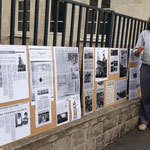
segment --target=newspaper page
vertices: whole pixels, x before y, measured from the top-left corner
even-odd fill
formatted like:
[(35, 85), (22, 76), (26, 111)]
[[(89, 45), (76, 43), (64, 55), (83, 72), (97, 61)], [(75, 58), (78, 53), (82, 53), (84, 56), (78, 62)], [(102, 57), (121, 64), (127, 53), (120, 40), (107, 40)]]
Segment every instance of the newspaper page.
[(127, 49), (120, 49), (120, 77), (126, 77), (127, 75), (128, 61), (128, 53)]
[(89, 114), (89, 113), (93, 112), (93, 91), (88, 91), (86, 92), (85, 93), (85, 114)]
[(134, 62), (138, 62), (139, 60), (139, 58), (134, 55), (133, 50), (134, 49), (130, 49), (130, 51), (129, 62), (132, 62), (130, 63)]
[(72, 121), (76, 120), (81, 118), (81, 108), (80, 99), (80, 95), (79, 94), (77, 95), (71, 96), (71, 107), (72, 117)]
[(56, 93), (56, 101), (60, 101), (64, 99), (69, 98), (73, 95), (79, 94), (80, 92), (80, 86), (79, 71), (79, 67), (78, 52), (78, 48), (72, 47), (54, 47), (54, 52), (55, 70), (55, 75)]
[(109, 81), (107, 81), (106, 84), (106, 106), (113, 104), (115, 101), (115, 81), (113, 80)]
[(138, 89), (140, 86), (140, 74), (139, 67), (133, 67), (135, 68), (130, 68), (129, 79), (129, 100), (133, 99), (138, 97)]
[(84, 68), (83, 66), (84, 76), (84, 90), (90, 90), (94, 89), (94, 48), (84, 48), (84, 55), (83, 64)]
[(118, 101), (126, 98), (127, 94), (127, 79), (123, 79), (125, 80), (120, 80), (116, 81), (116, 100)]
[(96, 96), (96, 110), (98, 110), (104, 107), (104, 81), (101, 81), (97, 83)]
[(95, 48), (95, 80), (98, 81), (107, 80), (108, 78), (108, 48)]
[(110, 63), (109, 69), (109, 73), (112, 74), (117, 74), (119, 71), (119, 49), (117, 48), (110, 48), (110, 55), (109, 60), (110, 58), (110, 62), (109, 65)]
[(24, 46), (18, 46), (14, 45), (14, 46), (1, 45), (0, 48), (0, 103), (10, 102), (16, 100), (24, 99), (29, 97), (28, 79), (28, 75), (27, 60), (26, 47)]
[(35, 92), (37, 89), (43, 91), (48, 91), (50, 94), (50, 99), (53, 100), (53, 70), (52, 55), (52, 51), (51, 47), (31, 46), (29, 48), (30, 67), (30, 74), (31, 92), (31, 99), (32, 105), (35, 105)]
[(57, 114), (57, 124), (58, 126), (69, 122), (69, 100), (67, 99), (65, 100), (64, 100), (57, 102), (56, 108)]
[(26, 103), (20, 103), (18, 104), (5, 107), (1, 107), (0, 110), (0, 146), (2, 146), (6, 144), (10, 143), (28, 136), (31, 135), (30, 126), (30, 117), (29, 102), (24, 102)]
[(50, 93), (47, 91), (48, 92), (44, 91), (46, 92), (41, 91), (41, 89), (37, 90), (35, 92), (36, 103), (35, 108), (36, 124), (36, 128), (39, 127), (49, 124), (52, 122), (51, 115), (51, 102)]

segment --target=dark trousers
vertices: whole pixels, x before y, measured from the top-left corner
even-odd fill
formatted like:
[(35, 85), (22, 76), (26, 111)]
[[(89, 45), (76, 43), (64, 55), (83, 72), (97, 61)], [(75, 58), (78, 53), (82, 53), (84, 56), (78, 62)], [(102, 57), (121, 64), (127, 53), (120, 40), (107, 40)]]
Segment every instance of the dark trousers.
[(141, 104), (140, 117), (139, 115), (140, 119), (139, 122), (143, 124), (147, 124), (146, 125), (150, 124), (150, 66), (145, 64), (142, 64), (140, 72), (140, 77), (141, 89), (142, 97)]

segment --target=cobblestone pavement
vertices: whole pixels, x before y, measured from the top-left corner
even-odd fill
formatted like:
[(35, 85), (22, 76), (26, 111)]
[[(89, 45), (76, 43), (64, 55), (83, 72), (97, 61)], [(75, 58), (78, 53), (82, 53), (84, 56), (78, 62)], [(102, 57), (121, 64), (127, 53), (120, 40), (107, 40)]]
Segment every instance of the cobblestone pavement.
[(132, 131), (125, 135), (115, 142), (116, 143), (111, 144), (103, 149), (104, 150), (150, 150), (150, 128), (148, 128), (144, 131), (140, 131), (137, 129), (132, 130)]

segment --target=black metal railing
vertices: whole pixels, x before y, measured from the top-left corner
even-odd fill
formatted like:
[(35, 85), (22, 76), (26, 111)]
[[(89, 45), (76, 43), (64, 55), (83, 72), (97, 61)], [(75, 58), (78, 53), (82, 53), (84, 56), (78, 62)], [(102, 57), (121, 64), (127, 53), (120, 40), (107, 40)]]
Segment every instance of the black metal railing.
[[(58, 25), (60, 7), (59, 6), (60, 2), (63, 2), (64, 8), (63, 22), (61, 46), (70, 45), (68, 46), (73, 46), (74, 41), (76, 42), (76, 46), (79, 47), (81, 42), (83, 42), (83, 47), (88, 46), (115, 47), (130, 48), (134, 47), (138, 37), (139, 33), (146, 28), (146, 21), (140, 19), (125, 15), (114, 12), (115, 11), (106, 10), (85, 4), (70, 0), (55, 0), (55, 8), (54, 8), (56, 12), (54, 20), (53, 42), (53, 46), (57, 46), (58, 35), (58, 31), (59, 23)], [(49, 13), (50, 11), (50, 0), (45, 0), (45, 13), (45, 24), (43, 27), (43, 45), (47, 46), (48, 42), (48, 38), (50, 19)], [(34, 26), (33, 41), (33, 45), (38, 45), (39, 15), (39, 8), (40, 10), (39, 3), (44, 0), (35, 0), (35, 7)], [(10, 44), (15, 44), (15, 18), (16, 0), (11, 0), (11, 4), (10, 27)], [(29, 0), (24, 0), (23, 22), (22, 39), (22, 44), (25, 45), (27, 44), (27, 4)], [(2, 10), (2, 0), (0, 0), (0, 43), (4, 43), (1, 40), (2, 35), (1, 28), (1, 24), (3, 24), (1, 15), (3, 17)], [(66, 37), (67, 27), (66, 23), (70, 22), (70, 26), (69, 41), (66, 42)], [(71, 15), (71, 19), (67, 20), (68, 15), (67, 10), (68, 6), (72, 8)], [(92, 11), (91, 25), (89, 27), (89, 12)], [(77, 14), (79, 19), (75, 20), (75, 14)], [(77, 31), (77, 35), (75, 37), (74, 31)], [(83, 34), (81, 37), (81, 30), (83, 30)], [(84, 8), (87, 11), (83, 11)], [(75, 27), (75, 23), (77, 24)], [(96, 22), (96, 27), (95, 25)]]

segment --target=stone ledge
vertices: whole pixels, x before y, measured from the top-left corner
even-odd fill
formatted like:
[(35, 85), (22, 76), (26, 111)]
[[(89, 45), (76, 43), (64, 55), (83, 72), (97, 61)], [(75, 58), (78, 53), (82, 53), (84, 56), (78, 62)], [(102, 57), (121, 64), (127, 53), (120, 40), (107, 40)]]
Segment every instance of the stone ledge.
[[(140, 102), (139, 99), (134, 99), (136, 100), (129, 100), (123, 103), (114, 106), (109, 108), (103, 109), (97, 112), (95, 112), (85, 116), (82, 116), (82, 118), (73, 122), (63, 125), (53, 129), (37, 135), (32, 137), (26, 138), (14, 143), (8, 145), (3, 148), (0, 149), (1, 150), (10, 150), (21, 149), (23, 146), (30, 145), (35, 142), (37, 142), (41, 140), (46, 144), (48, 144), (48, 142), (46, 143), (43, 139), (50, 137), (49, 142), (52, 142), (58, 139), (63, 138), (63, 133), (68, 136), (75, 132), (79, 129), (80, 130), (88, 128), (91, 126), (105, 120), (105, 119), (107, 115), (107, 119), (110, 115), (110, 117), (115, 114), (119, 115), (118, 114), (125, 112), (130, 109), (133, 109), (140, 106)], [(61, 138), (60, 136), (61, 134)], [(137, 110), (136, 111), (137, 113)]]

